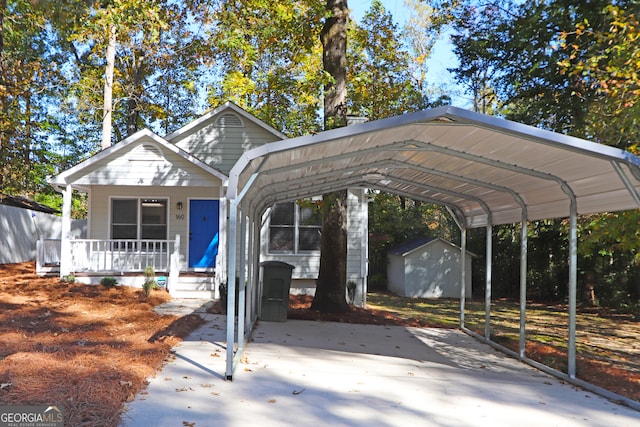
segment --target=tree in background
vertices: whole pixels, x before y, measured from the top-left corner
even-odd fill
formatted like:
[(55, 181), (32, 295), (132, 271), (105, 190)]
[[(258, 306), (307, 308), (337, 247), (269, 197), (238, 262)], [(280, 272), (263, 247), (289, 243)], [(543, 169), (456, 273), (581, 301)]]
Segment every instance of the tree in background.
[(213, 15), (214, 25), (208, 30), (211, 52), (216, 61), (219, 73), (209, 85), (208, 100), (210, 105), (218, 105), (227, 100), (232, 100), (240, 106), (275, 128), (290, 136), (296, 136), (319, 131), (321, 127), (320, 120), (322, 86), (329, 80), (322, 71), (322, 47), (320, 43), (320, 33), (325, 12), (323, 3), (318, 0), (290, 0), (274, 3), (263, 0), (223, 1)]
[[(343, 190), (323, 195), (322, 206), (321, 251), (319, 271), (315, 293), (311, 309), (327, 312), (344, 312), (349, 308), (346, 299), (347, 224), (347, 190)], [(346, 126), (347, 110), (347, 33), (349, 11), (346, 0), (327, 0), (326, 7), (328, 13), (320, 37), (323, 48), (323, 69), (332, 79), (324, 86), (324, 124), (325, 130)]]
[[(440, 12), (458, 19), (454, 27), (461, 31), (453, 41), (462, 66), (455, 70), (458, 80), (466, 84), (477, 94), (484, 87), (494, 89), (496, 112), (508, 119), (629, 149), (634, 149), (638, 112), (634, 103), (637, 80), (633, 76), (637, 73), (636, 20), (637, 1), (616, 2), (615, 8), (607, 1), (578, 2), (566, 1), (543, 1), (521, 2), (495, 0), (481, 5), (470, 1), (456, 2), (461, 7), (454, 10), (446, 8), (455, 2), (440, 2)], [(628, 261), (636, 258), (637, 234), (629, 231), (623, 235), (610, 230), (637, 230), (638, 212), (634, 211), (585, 217), (580, 219), (579, 261), (581, 298), (586, 302), (597, 302), (599, 295), (616, 294), (620, 305), (638, 304), (638, 267)], [(561, 300), (565, 298), (567, 286), (566, 245), (568, 226), (564, 220), (534, 221), (529, 226), (529, 286), (532, 296), (542, 299)], [(517, 226), (498, 226), (495, 259), (499, 262), (518, 249)], [(517, 284), (514, 267), (507, 264), (494, 269), (494, 289), (497, 296), (508, 294)], [(486, 19), (481, 28), (468, 28), (466, 17), (480, 16)], [(595, 251), (596, 246), (607, 250)]]
[(62, 28), (71, 50), (74, 54), (72, 58), (75, 68), (70, 78), (73, 82), (69, 102), (82, 112), (83, 125), (89, 128), (101, 122), (105, 112), (103, 108), (105, 66), (108, 61), (105, 53), (115, 31), (116, 42), (113, 84), (113, 131), (116, 142), (144, 127), (149, 127), (159, 132), (170, 132), (195, 116), (197, 93), (197, 82), (200, 76), (202, 59), (209, 53), (202, 48), (205, 44), (205, 33), (189, 25), (194, 18), (201, 23), (207, 22), (207, 2), (174, 2), (158, 0), (149, 2), (140, 2), (133, 0), (112, 0), (95, 5), (91, 4), (74, 15), (73, 23)]
[(352, 22), (349, 33), (348, 66), (348, 96), (349, 113), (365, 117), (370, 121), (419, 110), (422, 103), (422, 93), (413, 80), (410, 70), (411, 54), (404, 48), (398, 27), (394, 22), (391, 14), (387, 12), (379, 0), (374, 0), (359, 25)]

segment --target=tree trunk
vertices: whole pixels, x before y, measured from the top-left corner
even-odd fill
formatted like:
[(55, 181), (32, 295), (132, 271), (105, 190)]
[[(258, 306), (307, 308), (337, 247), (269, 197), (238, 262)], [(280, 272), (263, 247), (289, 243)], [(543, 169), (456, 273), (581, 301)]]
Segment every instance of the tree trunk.
[(111, 146), (112, 122), (112, 112), (113, 108), (112, 104), (113, 82), (115, 63), (116, 28), (112, 25), (109, 29), (106, 57), (107, 63), (105, 71), (104, 102), (102, 140), (102, 148), (103, 150)]
[[(346, 299), (347, 217), (347, 190), (323, 195), (321, 245), (321, 256), (316, 291), (311, 309), (327, 312), (343, 312), (348, 310)], [(326, 19), (320, 38), (323, 46), (323, 68), (334, 80), (325, 86), (324, 103), (324, 118), (325, 130), (346, 126), (346, 55), (348, 8), (346, 0), (327, 0), (326, 8), (331, 14)]]

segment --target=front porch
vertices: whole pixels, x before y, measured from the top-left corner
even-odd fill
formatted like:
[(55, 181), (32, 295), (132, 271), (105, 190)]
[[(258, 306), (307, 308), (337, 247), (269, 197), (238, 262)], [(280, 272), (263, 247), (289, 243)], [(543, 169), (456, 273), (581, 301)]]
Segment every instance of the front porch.
[[(214, 269), (207, 269), (203, 271), (193, 271), (181, 268), (180, 235), (173, 240), (78, 239), (70, 239), (70, 253), (65, 259), (70, 263), (68, 268), (69, 274), (64, 276), (72, 276), (76, 282), (87, 284), (99, 284), (103, 277), (115, 277), (120, 285), (142, 287), (145, 280), (144, 271), (151, 266), (157, 277), (165, 277), (166, 289), (176, 298), (203, 298), (214, 299), (218, 297)], [(61, 273), (62, 253), (62, 241), (58, 239), (42, 239), (38, 241), (36, 253), (36, 273), (42, 275), (57, 275)]]

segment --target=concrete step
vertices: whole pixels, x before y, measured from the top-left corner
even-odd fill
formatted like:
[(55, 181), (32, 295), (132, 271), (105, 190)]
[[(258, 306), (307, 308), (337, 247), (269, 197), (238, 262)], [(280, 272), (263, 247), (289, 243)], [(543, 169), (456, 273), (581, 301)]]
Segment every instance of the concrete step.
[(214, 290), (214, 277), (198, 276), (179, 276), (177, 282), (177, 283), (170, 284), (170, 288), (182, 290), (205, 290), (210, 291)]
[(169, 293), (170, 293), (173, 298), (196, 299), (204, 299), (211, 300), (215, 299), (215, 292), (212, 290), (201, 290), (179, 289), (170, 289)]

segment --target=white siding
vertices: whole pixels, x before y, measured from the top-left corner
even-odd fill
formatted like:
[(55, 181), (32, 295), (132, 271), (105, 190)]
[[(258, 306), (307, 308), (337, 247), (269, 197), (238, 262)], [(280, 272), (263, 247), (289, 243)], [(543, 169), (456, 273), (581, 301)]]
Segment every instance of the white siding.
[[(348, 191), (347, 234), (347, 280), (359, 281), (361, 278), (361, 265), (362, 227), (363, 221), (367, 221), (367, 218), (362, 218), (363, 212), (361, 202), (364, 190), (360, 189), (353, 189)], [(320, 258), (320, 254), (268, 254), (268, 231), (269, 221), (265, 218), (264, 225), (261, 230), (261, 262), (272, 260), (282, 261), (295, 266), (292, 275), (292, 279), (301, 279), (314, 280), (318, 277)]]
[(405, 272), (404, 257), (400, 255), (396, 255), (388, 254), (387, 277), (387, 286), (390, 291), (401, 296), (406, 296), (404, 283), (405, 279)]
[(280, 140), (277, 136), (249, 120), (242, 119), (243, 127), (231, 126), (221, 127), (216, 121), (221, 115), (236, 114), (226, 110), (184, 135), (179, 135), (170, 141), (175, 143), (178, 147), (190, 153), (200, 160), (228, 175), (232, 167), (244, 152), (263, 144)]
[(151, 186), (176, 186), (217, 187), (221, 185), (220, 179), (216, 178), (179, 155), (172, 152), (153, 142), (150, 137), (144, 137), (138, 142), (129, 146), (118, 152), (118, 156), (114, 157), (110, 156), (92, 165), (83, 171), (84, 175), (74, 183), (78, 185)]
[(357, 281), (361, 280), (362, 238), (363, 222), (369, 223), (366, 214), (366, 208), (363, 214), (361, 202), (364, 196), (364, 189), (349, 189), (348, 193), (347, 212), (347, 280)]
[[(220, 195), (220, 189), (207, 187), (190, 187), (188, 191), (180, 187), (134, 187), (112, 186), (93, 186), (91, 192), (89, 210), (91, 214), (89, 218), (89, 239), (110, 239), (110, 198), (150, 198), (155, 197), (168, 199), (169, 218), (168, 231), (168, 238), (173, 240), (178, 233), (181, 241), (180, 252), (182, 256), (181, 267), (186, 268), (188, 237), (189, 207), (189, 199), (211, 199), (218, 200)], [(177, 210), (177, 202), (182, 202), (182, 210)], [(220, 228), (224, 226), (221, 220)]]

